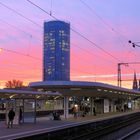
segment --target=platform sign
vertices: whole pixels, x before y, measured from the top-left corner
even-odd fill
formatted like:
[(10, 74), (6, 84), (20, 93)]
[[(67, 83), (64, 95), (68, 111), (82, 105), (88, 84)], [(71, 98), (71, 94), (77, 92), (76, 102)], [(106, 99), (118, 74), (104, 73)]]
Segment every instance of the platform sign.
[(132, 103), (130, 102), (128, 102), (128, 108), (131, 109), (132, 107)]

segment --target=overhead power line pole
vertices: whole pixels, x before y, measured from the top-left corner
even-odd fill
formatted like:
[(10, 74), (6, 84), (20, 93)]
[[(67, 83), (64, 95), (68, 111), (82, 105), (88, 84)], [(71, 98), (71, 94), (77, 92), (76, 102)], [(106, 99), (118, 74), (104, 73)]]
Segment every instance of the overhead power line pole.
[(129, 66), (128, 65), (128, 63), (118, 63), (118, 86), (121, 87), (121, 80), (122, 82), (121, 75), (121, 65)]
[(121, 77), (121, 65), (128, 66), (130, 64), (140, 64), (140, 62), (129, 62), (127, 63), (118, 63), (118, 86), (121, 87), (122, 78)]
[(130, 40), (129, 39), (128, 43), (131, 43), (133, 48), (137, 47), (135, 46), (140, 47), (140, 45), (138, 45), (140, 42), (133, 42)]

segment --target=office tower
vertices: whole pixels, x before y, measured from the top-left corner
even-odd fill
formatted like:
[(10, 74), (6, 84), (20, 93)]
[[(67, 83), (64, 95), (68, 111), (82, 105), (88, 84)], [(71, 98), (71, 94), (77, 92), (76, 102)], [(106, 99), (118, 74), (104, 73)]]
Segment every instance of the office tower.
[(51, 21), (47, 22), (44, 22), (44, 54), (43, 59), (44, 57), (43, 64), (43, 80), (46, 81), (69, 81), (70, 79), (70, 24), (63, 21)]

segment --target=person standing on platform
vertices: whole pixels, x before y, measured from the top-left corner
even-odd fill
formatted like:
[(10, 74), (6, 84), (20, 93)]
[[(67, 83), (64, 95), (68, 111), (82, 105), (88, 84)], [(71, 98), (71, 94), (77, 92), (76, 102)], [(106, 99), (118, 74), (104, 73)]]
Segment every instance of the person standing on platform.
[(78, 116), (78, 105), (76, 105), (78, 104), (74, 105), (73, 111), (74, 115), (74, 118), (77, 118)]
[(22, 122), (23, 115), (21, 106), (20, 108), (19, 113), (19, 124), (23, 123)]
[(8, 120), (9, 118), (8, 123), (8, 127), (7, 127), (8, 129), (11, 125), (11, 129), (13, 126), (13, 122), (15, 115), (15, 111), (14, 113), (13, 108), (9, 111), (8, 116)]
[(96, 116), (96, 110), (94, 106), (93, 109), (94, 116)]

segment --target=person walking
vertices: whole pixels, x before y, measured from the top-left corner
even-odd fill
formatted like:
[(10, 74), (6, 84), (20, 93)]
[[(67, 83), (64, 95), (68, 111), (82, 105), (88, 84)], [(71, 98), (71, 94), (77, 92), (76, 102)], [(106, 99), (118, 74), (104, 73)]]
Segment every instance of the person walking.
[(8, 129), (11, 125), (11, 129), (13, 126), (13, 122), (15, 115), (15, 111), (14, 113), (13, 109), (12, 107), (8, 114), (8, 120), (9, 118), (8, 123), (8, 127), (7, 127)]

